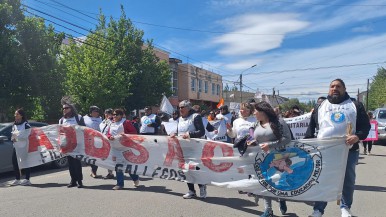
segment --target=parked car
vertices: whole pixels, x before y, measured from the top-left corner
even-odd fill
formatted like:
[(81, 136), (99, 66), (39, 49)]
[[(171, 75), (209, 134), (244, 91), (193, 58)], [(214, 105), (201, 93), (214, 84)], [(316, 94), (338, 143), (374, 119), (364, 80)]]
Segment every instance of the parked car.
[(386, 108), (379, 108), (375, 110), (373, 114), (374, 119), (378, 122), (378, 139), (381, 140), (385, 140), (386, 138), (386, 129), (385, 131), (386, 125)]
[[(13, 122), (9, 122), (11, 123), (0, 123), (0, 173), (12, 171), (13, 169), (12, 163), (13, 143), (11, 140), (11, 135)], [(59, 159), (50, 163), (52, 167), (58, 168), (62, 168), (68, 166), (68, 162), (66, 157)], [(46, 126), (49, 124), (38, 122), (34, 122), (32, 121), (28, 123), (33, 127), (41, 127)]]

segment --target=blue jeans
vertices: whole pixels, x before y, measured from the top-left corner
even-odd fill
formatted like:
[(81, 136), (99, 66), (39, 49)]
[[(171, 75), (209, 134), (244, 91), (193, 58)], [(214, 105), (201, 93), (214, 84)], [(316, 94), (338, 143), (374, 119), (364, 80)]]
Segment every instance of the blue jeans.
[[(346, 168), (344, 181), (340, 206), (340, 208), (349, 208), (350, 210), (353, 201), (353, 197), (355, 186), (355, 182), (356, 176), (355, 169), (358, 162), (359, 156), (359, 150), (355, 151), (349, 151), (347, 160), (347, 164)], [(327, 202), (315, 202), (314, 206), (314, 210), (318, 210), (323, 214), (325, 209), (327, 205)]]
[[(116, 174), (117, 185), (123, 187), (124, 185), (124, 173), (121, 171), (117, 171)], [(129, 174), (131, 178), (133, 181), (137, 181), (139, 178), (139, 176), (134, 174)]]

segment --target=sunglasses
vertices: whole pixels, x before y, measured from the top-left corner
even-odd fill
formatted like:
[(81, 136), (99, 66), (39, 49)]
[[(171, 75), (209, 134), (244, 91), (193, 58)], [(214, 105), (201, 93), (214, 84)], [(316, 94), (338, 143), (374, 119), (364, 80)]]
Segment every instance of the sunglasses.
[(71, 107), (63, 107), (63, 110), (69, 109)]
[(113, 114), (113, 116), (120, 116), (120, 114)]
[(187, 106), (181, 106), (178, 108), (182, 109), (186, 107)]

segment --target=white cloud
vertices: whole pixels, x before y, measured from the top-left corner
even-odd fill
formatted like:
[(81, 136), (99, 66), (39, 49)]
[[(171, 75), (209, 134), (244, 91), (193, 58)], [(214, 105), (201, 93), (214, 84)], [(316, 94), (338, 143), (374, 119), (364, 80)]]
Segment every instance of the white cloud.
[[(230, 29), (232, 34), (228, 34), (215, 38), (212, 42), (219, 44), (223, 44), (223, 46), (219, 51), (220, 55), (231, 56), (237, 56), (258, 53), (274, 49), (280, 47), (286, 34), (292, 32), (297, 31), (306, 27), (309, 23), (298, 20), (296, 14), (250, 14), (228, 19), (223, 21), (223, 25), (226, 25)], [(245, 34), (238, 34), (243, 33)]]
[(373, 30), (373, 28), (369, 26), (359, 26), (361, 27), (356, 27), (352, 29), (352, 32), (363, 32), (361, 33), (372, 32)]

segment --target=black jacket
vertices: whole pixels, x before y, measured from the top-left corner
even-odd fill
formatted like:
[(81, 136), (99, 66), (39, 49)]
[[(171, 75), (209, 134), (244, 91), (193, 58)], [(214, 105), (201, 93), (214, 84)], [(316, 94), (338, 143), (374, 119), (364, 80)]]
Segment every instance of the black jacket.
[[(357, 110), (356, 129), (355, 135), (357, 135), (360, 140), (362, 140), (366, 139), (368, 135), (371, 128), (371, 127), (368, 116), (362, 103), (355, 101), (353, 101), (355, 105)], [(309, 138), (316, 138), (316, 133), (318, 129), (319, 131), (318, 118), (318, 108), (320, 107), (315, 107), (311, 115), (311, 117), (309, 125), (304, 138), (306, 139)], [(341, 101), (341, 102), (337, 103), (335, 103), (331, 102), (329, 95), (326, 100), (329, 100), (329, 102), (334, 104), (338, 104), (346, 100), (350, 98), (347, 92)], [(359, 147), (358, 143), (355, 143), (351, 149), (350, 150), (350, 151), (354, 151), (359, 149)]]

